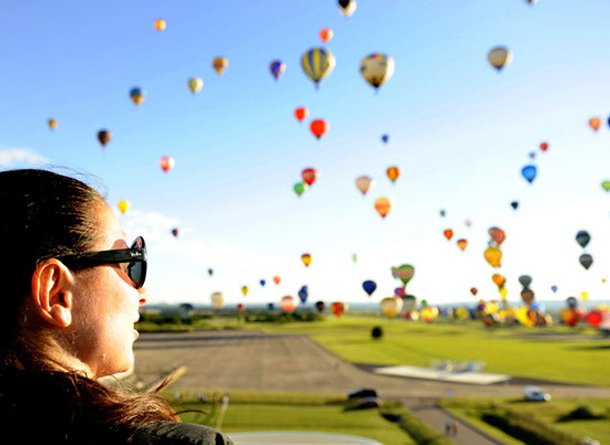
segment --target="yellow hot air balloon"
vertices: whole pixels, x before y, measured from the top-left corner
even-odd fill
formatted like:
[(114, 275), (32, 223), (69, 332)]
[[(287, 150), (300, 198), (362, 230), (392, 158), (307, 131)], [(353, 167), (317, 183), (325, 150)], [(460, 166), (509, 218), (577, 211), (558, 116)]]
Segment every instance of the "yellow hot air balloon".
[(118, 202), (117, 206), (121, 214), (125, 214), (129, 209), (131, 205), (132, 204), (128, 201), (126, 200), (122, 200)]
[(398, 179), (400, 175), (400, 171), (399, 167), (395, 166), (387, 167), (386, 174), (388, 178), (393, 183), (395, 183), (397, 179)]
[(211, 300), (212, 306), (216, 309), (220, 309), (223, 307), (224, 303), (224, 297), (222, 293), (220, 292), (215, 292), (211, 294)]
[(501, 267), (501, 263), (502, 253), (500, 249), (496, 247), (490, 246), (484, 252), (484, 257), (489, 264), (494, 268)]
[(307, 253), (304, 253), (301, 257), (301, 259), (305, 267), (309, 267), (310, 263), (311, 265), (312, 258), (311, 254)]
[(323, 48), (312, 48), (304, 53), (301, 59), (301, 65), (306, 75), (315, 83), (317, 88), (319, 86), (319, 82), (331, 74), (334, 69), (336, 63), (334, 55), (327, 49)]
[(358, 177), (355, 182), (357, 187), (363, 195), (367, 195), (366, 194), (370, 188), (374, 186), (374, 182), (373, 179), (368, 176), (364, 175), (359, 177)]
[(384, 197), (376, 199), (374, 207), (382, 218), (385, 218), (391, 209), (392, 205), (391, 206), (391, 201), (387, 198)]
[(199, 77), (193, 77), (188, 80), (188, 87), (193, 94), (196, 94), (200, 92), (204, 85), (203, 79)]
[(438, 318), (439, 314), (439, 309), (435, 306), (425, 306), (427, 307), (423, 307), (420, 311), (420, 315), (422, 320), (428, 323), (430, 323), (434, 321)]
[(50, 129), (53, 130), (57, 128), (57, 123), (56, 119), (52, 118), (49, 118), (47, 122)]
[(488, 54), (488, 59), (491, 65), (499, 71), (501, 71), (503, 68), (511, 63), (513, 58), (512, 52), (507, 48), (502, 46), (498, 46), (491, 49)]
[(159, 32), (163, 32), (166, 28), (166, 21), (162, 19), (157, 19), (156, 21), (155, 19), (154, 25), (155, 29)]
[(242, 286), (241, 291), (244, 297), (247, 296), (249, 290), (248, 286), (244, 286), (246, 285)]
[(393, 58), (384, 54), (378, 53), (374, 53), (361, 59), (360, 70), (361, 74), (366, 81), (376, 89), (377, 89), (394, 75), (395, 63)]
[(221, 75), (225, 71), (228, 66), (229, 63), (227, 59), (223, 57), (217, 57), (213, 59), (213, 64), (212, 62), (213, 67), (217, 74)]
[(381, 300), (380, 305), (381, 311), (384, 316), (390, 318), (395, 318), (400, 312), (403, 306), (403, 300), (398, 297), (386, 297)]

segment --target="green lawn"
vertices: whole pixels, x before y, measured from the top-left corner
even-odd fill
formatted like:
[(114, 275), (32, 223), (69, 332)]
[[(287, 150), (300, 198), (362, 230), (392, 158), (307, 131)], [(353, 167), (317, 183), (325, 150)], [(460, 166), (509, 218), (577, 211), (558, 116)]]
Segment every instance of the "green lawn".
[[(582, 330), (575, 335), (562, 326), (547, 328), (509, 327), (490, 329), (476, 322), (431, 324), (407, 322), (399, 319), (391, 320), (373, 317), (346, 316), (341, 318), (329, 317), (321, 321), (303, 323), (249, 323), (245, 327), (260, 329), (269, 332), (306, 334), (331, 351), (349, 361), (385, 365), (400, 365), (429, 366), (433, 359), (472, 360), (484, 362), (486, 371), (553, 381), (605, 386), (610, 386), (610, 339), (600, 338), (594, 331)], [(372, 326), (381, 326), (385, 334), (381, 340), (372, 340), (370, 334)]]
[[(323, 432), (361, 436), (373, 439), (387, 445), (409, 445), (415, 443), (400, 427), (384, 419), (376, 409), (354, 411), (346, 410), (344, 404), (345, 398), (341, 396), (306, 394), (231, 393), (229, 405), (220, 427), (224, 433), (255, 431), (292, 431)], [(199, 409), (213, 414), (210, 419), (199, 413), (186, 413), (181, 416), (184, 422), (206, 423), (215, 428), (220, 409), (213, 410), (210, 404), (187, 403), (185, 407)]]

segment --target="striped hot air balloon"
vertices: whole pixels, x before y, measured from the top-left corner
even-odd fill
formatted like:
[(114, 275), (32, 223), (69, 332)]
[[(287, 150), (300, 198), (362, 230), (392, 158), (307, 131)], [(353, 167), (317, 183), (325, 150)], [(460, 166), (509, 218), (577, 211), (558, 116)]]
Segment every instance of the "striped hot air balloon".
[(334, 69), (336, 62), (334, 56), (328, 49), (322, 48), (312, 48), (304, 53), (301, 59), (301, 65), (306, 75), (316, 84), (316, 89), (319, 85), (319, 82), (326, 77), (331, 74)]

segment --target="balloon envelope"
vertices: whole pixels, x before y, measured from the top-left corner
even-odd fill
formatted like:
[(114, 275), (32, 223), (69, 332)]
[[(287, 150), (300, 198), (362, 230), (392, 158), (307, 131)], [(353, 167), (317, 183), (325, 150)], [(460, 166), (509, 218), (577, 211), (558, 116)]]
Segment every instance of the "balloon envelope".
[(293, 313), (295, 310), (297, 306), (295, 301), (293, 297), (291, 296), (285, 296), (281, 298), (280, 305), (281, 310), (285, 313)]
[(366, 194), (370, 188), (374, 185), (373, 179), (368, 176), (365, 175), (358, 177), (355, 182), (356, 186), (364, 196)]
[(334, 69), (336, 62), (333, 54), (328, 49), (322, 48), (312, 48), (304, 53), (301, 58), (301, 66), (306, 75), (318, 86), (319, 82), (331, 74)]
[(305, 107), (297, 107), (294, 111), (295, 118), (300, 122), (301, 122), (309, 116), (309, 110)]
[(102, 147), (105, 147), (110, 141), (112, 137), (111, 132), (108, 130), (100, 130), (97, 134), (98, 141), (101, 143)]
[(189, 79), (187, 84), (190, 91), (194, 94), (196, 94), (200, 92), (204, 85), (203, 79), (199, 77), (193, 77)]
[(241, 291), (244, 297), (247, 296), (249, 290), (248, 286), (242, 286)]
[(464, 251), (468, 245), (468, 241), (465, 239), (458, 239), (456, 243), (461, 250)]
[(376, 289), (377, 287), (375, 281), (371, 280), (367, 280), (362, 283), (362, 286), (365, 291), (368, 295), (369, 296), (371, 296)]
[(269, 68), (270, 68), (271, 73), (275, 80), (279, 80), (282, 76), (286, 69), (286, 64), (280, 60), (273, 60), (270, 64)]
[(379, 53), (375, 53), (361, 59), (360, 70), (361, 74), (366, 81), (372, 86), (377, 89), (394, 75), (395, 66), (394, 59), (390, 56)]
[(57, 128), (57, 123), (56, 119), (52, 118), (51, 118), (49, 119), (48, 119), (47, 123), (50, 129), (53, 130)]
[(491, 227), (488, 231), (489, 236), (491, 237), (492, 241), (495, 246), (499, 246), (502, 244), (506, 237), (505, 231), (497, 227)]
[(576, 238), (577, 243), (583, 248), (585, 248), (588, 244), (589, 243), (591, 238), (589, 233), (586, 231), (582, 230), (577, 233)]
[(217, 309), (221, 309), (223, 307), (224, 303), (224, 297), (222, 293), (220, 292), (215, 292), (211, 294), (211, 302), (213, 307)]
[(490, 246), (484, 252), (484, 257), (491, 266), (495, 268), (501, 267), (501, 263), (502, 253), (500, 249), (496, 247)]
[(602, 189), (607, 192), (610, 191), (610, 180), (606, 180), (601, 183), (601, 185)]
[(338, 4), (341, 12), (344, 15), (348, 17), (352, 15), (355, 11), (357, 7), (357, 5), (356, 0), (338, 0)]
[(280, 285), (279, 284), (281, 281), (281, 277), (277, 275), (273, 277), (273, 280), (276, 285)]
[(317, 178), (317, 170), (313, 168), (307, 168), (303, 170), (302, 171), (301, 175), (304, 182), (309, 186), (310, 186), (314, 183)]
[(145, 96), (144, 92), (141, 88), (137, 87), (135, 87), (130, 90), (130, 97), (134, 103), (134, 104), (139, 105), (144, 102)]
[(160, 159), (159, 164), (162, 171), (167, 173), (168, 172), (172, 169), (173, 169), (175, 165), (175, 161), (173, 157), (169, 156), (162, 156)]
[(317, 119), (310, 122), (310, 130), (314, 136), (318, 139), (319, 139), (328, 131), (329, 127), (329, 125), (326, 120), (322, 119)]
[(132, 204), (128, 201), (126, 200), (122, 200), (118, 202), (117, 206), (121, 214), (125, 214), (129, 209), (131, 205)]
[(301, 303), (305, 304), (308, 298), (308, 287), (309, 286), (305, 285), (301, 287), (301, 288), (298, 292), (299, 300), (300, 298)]
[(499, 274), (493, 274), (492, 277), (492, 281), (500, 288), (504, 286), (506, 282), (506, 278), (503, 275)]
[(400, 265), (402, 266), (392, 268), (391, 270), (394, 277), (400, 279), (405, 287), (412, 278), (413, 278), (415, 270), (414, 266), (407, 264)]
[(311, 254), (307, 253), (303, 253), (301, 257), (301, 260), (305, 266), (305, 267), (309, 267), (310, 263), (311, 265), (312, 258)]
[(213, 59), (212, 65), (217, 74), (222, 75), (230, 63), (227, 61), (229, 60), (224, 57), (217, 57)]
[(513, 58), (512, 52), (507, 48), (502, 46), (498, 46), (491, 49), (488, 54), (488, 59), (491, 65), (499, 71), (501, 71), (503, 68), (511, 63)]
[(598, 117), (592, 117), (594, 118), (590, 118), (588, 122), (589, 126), (595, 131), (597, 132), (600, 129), (601, 125), (601, 119)]
[(592, 264), (593, 263), (593, 259), (591, 255), (589, 254), (582, 254), (579, 259), (580, 262), (583, 267), (588, 270)]
[(391, 180), (392, 183), (396, 182), (400, 175), (400, 171), (399, 167), (395, 166), (392, 166), (387, 168), (386, 173), (387, 177)]
[(159, 32), (163, 32), (166, 28), (166, 21), (163, 19), (156, 19), (154, 23), (154, 28)]
[(527, 275), (522, 275), (520, 276), (519, 276), (518, 280), (521, 285), (526, 288), (529, 288), (530, 284), (531, 284), (532, 280), (531, 276)]
[(382, 218), (385, 218), (391, 209), (392, 205), (390, 200), (388, 198), (382, 197), (383, 198), (378, 198), (375, 202), (374, 206), (377, 211)]
[(537, 167), (534, 165), (527, 165), (522, 168), (521, 173), (524, 178), (529, 182), (527, 183), (532, 183), (536, 177), (537, 173)]
[(302, 183), (303, 182), (299, 182), (295, 184), (294, 183), (293, 189), (296, 194), (300, 197), (305, 191), (307, 187), (306, 184)]
[(348, 307), (346, 303), (337, 301), (332, 303), (331, 304), (331, 311), (335, 316), (339, 317), (341, 316), (347, 311)]
[(451, 240), (453, 236), (453, 230), (451, 229), (445, 229), (443, 233), (444, 233), (444, 235), (447, 240)]
[(328, 43), (333, 38), (334, 34), (333, 30), (330, 28), (322, 28), (319, 33), (320, 38), (324, 43)]
[(380, 305), (381, 311), (384, 316), (390, 318), (395, 318), (400, 312), (402, 308), (403, 304), (403, 300), (398, 297), (386, 297), (381, 300)]

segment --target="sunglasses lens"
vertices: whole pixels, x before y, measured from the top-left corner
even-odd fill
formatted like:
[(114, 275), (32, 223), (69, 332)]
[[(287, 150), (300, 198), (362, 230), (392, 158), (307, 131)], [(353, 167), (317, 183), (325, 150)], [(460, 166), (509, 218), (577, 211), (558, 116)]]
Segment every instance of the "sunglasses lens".
[[(136, 261), (129, 263), (128, 270), (128, 275), (132, 281), (136, 289), (140, 289), (143, 285), (145, 280), (146, 274), (146, 269), (147, 265), (145, 260), (143, 261)], [(142, 237), (138, 237), (134, 242), (131, 249), (139, 249), (144, 251), (144, 254), (146, 251), (145, 244)]]

